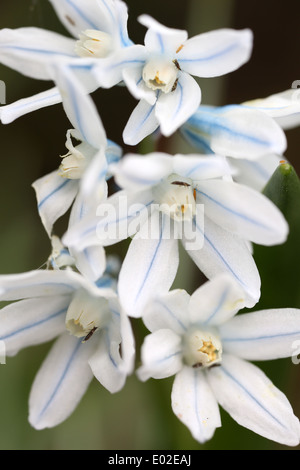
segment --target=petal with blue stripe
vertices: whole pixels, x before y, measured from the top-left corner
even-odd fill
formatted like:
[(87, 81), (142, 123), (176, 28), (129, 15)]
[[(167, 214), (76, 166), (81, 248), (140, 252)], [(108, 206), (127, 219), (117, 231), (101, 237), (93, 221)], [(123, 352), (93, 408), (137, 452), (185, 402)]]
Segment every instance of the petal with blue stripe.
[(142, 317), (146, 304), (152, 299), (154, 295), (159, 295), (164, 292), (168, 291), (172, 284), (176, 275), (179, 261), (178, 248), (178, 241), (172, 236), (169, 217), (162, 215), (161, 220), (158, 212), (153, 212), (152, 214), (142, 227), (140, 231), (133, 239), (128, 250), (120, 272), (118, 288), (121, 304), (127, 314), (133, 317)]
[(176, 52), (187, 39), (188, 36), (186, 31), (177, 29), (169, 28), (161, 24), (154, 19), (148, 15), (143, 15), (139, 16), (138, 21), (146, 27), (148, 28), (145, 38), (145, 45), (148, 51), (153, 53), (160, 54), (166, 54), (171, 53), (175, 54)]
[(161, 329), (170, 329), (178, 334), (182, 334), (187, 331), (188, 325), (188, 312), (190, 295), (184, 290), (180, 288), (158, 296), (154, 295), (153, 300), (147, 305), (143, 317), (143, 321), (148, 329), (152, 332)]
[(238, 283), (227, 273), (223, 273), (208, 282), (204, 284), (193, 293), (190, 299), (189, 310), (189, 319), (191, 324), (212, 325), (220, 325), (227, 321), (245, 306), (244, 297), (244, 291)]
[(36, 193), (39, 213), (43, 224), (50, 238), (53, 226), (57, 219), (67, 212), (74, 200), (78, 191), (78, 181), (76, 180), (65, 179), (58, 174), (58, 170), (36, 180), (32, 185)]
[(49, 353), (41, 367), (35, 379), (30, 393), (29, 404), (29, 422), (37, 430), (54, 427), (62, 422), (69, 417), (79, 403), (82, 397), (86, 391), (93, 377), (88, 361), (95, 348), (95, 337), (84, 343), (79, 339), (67, 334), (63, 334), (56, 342)]
[(268, 439), (290, 446), (295, 446), (299, 444), (299, 438), (300, 430), (299, 421), (294, 414), (290, 404), (284, 394), (279, 390), (273, 384), (259, 368), (233, 356), (224, 355), (221, 367), (210, 369), (207, 374), (208, 380), (219, 403), (231, 416), (235, 420), (241, 425)]
[(296, 350), (295, 346), (300, 345), (300, 309), (295, 309), (286, 308), (282, 309), (272, 309), (253, 312), (250, 314), (239, 315), (220, 327), (220, 332), (223, 346), (226, 351), (245, 359), (254, 360), (265, 360), (274, 359), (291, 356)]
[(0, 341), (5, 342), (6, 355), (15, 355), (19, 350), (29, 346), (40, 344), (49, 341), (63, 333), (65, 330), (65, 319), (71, 296), (66, 295), (28, 299), (13, 303), (1, 309), (0, 314), (1, 318), (0, 327)]
[(172, 158), (173, 164), (173, 172), (179, 175), (189, 178), (193, 180), (204, 180), (208, 179), (221, 177), (226, 175), (230, 175), (232, 171), (225, 158), (217, 156), (209, 157), (200, 155), (176, 155)]
[(181, 370), (182, 366), (182, 337), (170, 329), (160, 329), (145, 337), (141, 350), (141, 354), (142, 366), (137, 370), (137, 374), (140, 380), (145, 381), (151, 377), (157, 379), (161, 379), (172, 376)]
[(27, 98), (22, 99), (8, 105), (0, 107), (0, 119), (3, 124), (8, 124), (12, 122), (18, 118), (22, 116), (42, 108), (60, 103), (61, 103), (62, 99), (58, 89), (56, 87), (32, 96)]
[(243, 106), (232, 105), (217, 108), (201, 106), (182, 128), (182, 133), (191, 142), (191, 134), (195, 137), (191, 143), (201, 149), (203, 146), (203, 139), (206, 141), (208, 146), (217, 154), (229, 156), (235, 158), (257, 159), (267, 154), (274, 153), (282, 154), (285, 150), (287, 145), (285, 135), (279, 125), (270, 117), (261, 111)]
[(76, 57), (74, 50), (74, 40), (63, 36), (57, 33), (37, 28), (29, 27), (27, 28), (21, 28), (13, 30), (9, 29), (2, 29), (0, 32), (0, 63), (5, 65), (25, 75), (35, 79), (48, 80), (52, 79), (51, 73), (49, 67), (49, 61), (58, 60), (68, 61)]
[(273, 245), (282, 243), (286, 240), (289, 230), (288, 225), (279, 209), (268, 199), (265, 196), (251, 188), (233, 182), (217, 180), (199, 182), (196, 189), (197, 197), (197, 203), (204, 205), (206, 215), (223, 228), (235, 234), (244, 239), (263, 245)]
[(158, 98), (155, 110), (156, 117), (160, 124), (160, 129), (163, 135), (169, 136), (173, 133), (189, 118), (195, 113), (200, 104), (201, 98), (201, 90), (195, 79), (188, 74), (183, 72), (179, 72), (178, 82), (175, 89), (168, 93), (161, 93)]
[(182, 70), (193, 75), (201, 77), (211, 77), (223, 75), (233, 71), (237, 69), (249, 60), (252, 51), (253, 35), (249, 29), (240, 30), (226, 29), (221, 29), (213, 31), (195, 36), (185, 42), (184, 47), (179, 50), (176, 57)]
[(203, 372), (186, 366), (176, 375), (173, 386), (171, 397), (173, 411), (180, 421), (184, 423), (198, 442), (203, 443), (208, 440), (213, 436), (215, 429), (221, 426), (221, 420), (217, 402)]
[(146, 100), (141, 100), (135, 108), (132, 113), (124, 129), (123, 134), (123, 139), (125, 144), (134, 146), (141, 142), (144, 138), (156, 131), (159, 126), (159, 122), (156, 116), (156, 104), (150, 105)]
[(229, 273), (241, 286), (245, 291), (246, 300), (245, 305), (248, 307), (252, 307), (256, 304), (260, 297), (260, 278), (259, 273), (253, 258), (246, 244), (242, 240), (213, 222), (207, 217), (204, 218), (204, 225), (195, 217), (194, 224), (195, 231), (199, 232), (199, 237), (203, 237), (204, 242), (202, 248), (198, 249), (196, 245), (188, 248), (188, 241), (184, 238), (182, 239), (183, 245), (187, 248), (188, 253), (195, 263), (208, 279), (212, 279), (221, 273)]

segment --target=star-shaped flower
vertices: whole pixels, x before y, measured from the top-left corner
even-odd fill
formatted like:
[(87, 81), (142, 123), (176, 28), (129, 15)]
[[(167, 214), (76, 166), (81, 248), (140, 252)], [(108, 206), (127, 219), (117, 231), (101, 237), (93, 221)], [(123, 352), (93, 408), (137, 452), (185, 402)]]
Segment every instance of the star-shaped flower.
[(247, 361), (258, 361), (288, 357), (292, 355), (292, 344), (300, 335), (300, 311), (296, 309), (272, 309), (234, 316), (244, 305), (243, 291), (229, 276), (222, 275), (203, 285), (190, 296), (184, 290), (174, 290), (150, 302), (145, 311), (143, 319), (151, 334), (145, 338), (141, 354), (142, 364), (137, 372), (140, 379), (144, 381), (150, 378), (160, 379), (175, 375), (172, 391), (172, 408), (177, 417), (189, 428), (194, 438), (202, 443), (211, 438), (216, 430), (221, 424), (218, 403), (241, 425), (267, 438), (286, 445), (295, 446), (300, 442), (300, 426), (286, 397), (273, 384), (259, 368)]

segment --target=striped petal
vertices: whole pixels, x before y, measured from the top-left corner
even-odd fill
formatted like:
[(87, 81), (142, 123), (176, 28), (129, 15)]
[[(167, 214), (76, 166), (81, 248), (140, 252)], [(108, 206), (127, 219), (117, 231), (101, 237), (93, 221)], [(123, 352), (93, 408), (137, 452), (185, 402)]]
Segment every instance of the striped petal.
[(241, 309), (245, 306), (244, 297), (244, 292), (240, 285), (228, 274), (225, 273), (218, 276), (212, 280), (204, 284), (193, 293), (190, 299), (189, 310), (189, 319), (191, 324), (214, 325), (219, 325), (227, 321)]
[(224, 355), (222, 367), (210, 369), (207, 376), (214, 393), (220, 405), (241, 425), (267, 438), (286, 445), (295, 446), (299, 444), (299, 440), (300, 430), (299, 421), (293, 413), (291, 406), (283, 393), (277, 389), (261, 370), (255, 366), (240, 359), (230, 356)]
[(52, 232), (53, 226), (57, 219), (67, 212), (74, 200), (78, 191), (78, 181), (64, 178), (59, 175), (57, 170), (35, 181), (32, 185), (36, 193), (39, 213), (43, 224), (50, 238)]
[[(101, 332), (101, 337), (97, 348), (89, 360), (89, 364), (92, 370), (94, 375), (104, 387), (112, 393), (115, 393), (121, 390), (125, 384), (127, 376), (132, 373), (135, 353), (134, 339), (129, 319), (118, 310), (113, 312), (114, 316), (118, 316), (117, 320)], [(122, 357), (119, 351), (122, 350)]]
[(98, 60), (98, 65), (95, 66), (95, 75), (97, 78), (99, 86), (106, 88), (110, 88), (123, 81), (123, 71), (132, 67), (134, 68), (143, 66), (147, 56), (147, 52), (144, 46), (140, 45), (134, 45), (115, 52), (112, 56)]
[(62, 65), (55, 67), (55, 80), (63, 98), (63, 106), (68, 117), (74, 128), (79, 131), (83, 140), (96, 149), (100, 149), (101, 146), (107, 146), (106, 134), (101, 120), (96, 107), (92, 99), (78, 79), (70, 70), (67, 66)]
[(235, 172), (234, 177), (235, 181), (239, 183), (244, 185), (249, 186), (257, 191), (261, 192), (266, 185), (282, 159), (282, 157), (280, 157), (275, 154), (270, 154), (272, 155), (267, 155), (255, 161), (248, 160), (244, 159), (232, 159), (228, 162)]
[(145, 381), (151, 377), (157, 379), (161, 379), (172, 376), (181, 370), (182, 366), (182, 350), (181, 337), (171, 330), (169, 329), (161, 329), (151, 334), (146, 337), (142, 346), (141, 352), (142, 366), (137, 370), (137, 374), (140, 380)]
[(174, 280), (178, 266), (178, 243), (176, 239), (170, 238), (170, 219), (163, 214), (161, 223), (158, 217), (154, 213), (145, 223), (138, 234), (132, 241), (128, 250), (120, 272), (118, 288), (120, 300), (122, 306), (127, 314), (133, 317), (140, 317), (143, 315), (145, 306), (154, 296), (169, 290)]
[(189, 367), (184, 367), (176, 376), (173, 386), (171, 398), (172, 402), (172, 408), (175, 414), (189, 429), (193, 436), (198, 442), (203, 443), (208, 440), (213, 436), (215, 429), (221, 426), (221, 420), (217, 402), (207, 381), (205, 376), (201, 371), (193, 369)]
[(138, 100), (144, 100), (151, 105), (155, 104), (156, 100), (156, 93), (147, 86), (144, 81), (142, 76), (143, 66), (137, 66), (139, 67), (134, 67), (123, 70), (123, 78), (126, 85), (131, 94)]
[(55, 270), (37, 270), (19, 274), (3, 275), (0, 276), (0, 301), (9, 301), (37, 297), (44, 297), (64, 295), (72, 295), (77, 288), (86, 287), (83, 278), (75, 272)]
[(197, 202), (204, 205), (206, 215), (223, 228), (247, 240), (264, 245), (271, 245), (283, 243), (286, 239), (289, 231), (288, 225), (279, 209), (266, 197), (253, 189), (236, 183), (218, 180), (212, 181), (204, 181), (199, 184), (196, 190), (197, 194)]
[(146, 100), (141, 100), (135, 108), (132, 113), (124, 129), (123, 134), (123, 139), (125, 144), (134, 146), (136, 145), (149, 135), (150, 135), (159, 127), (159, 123), (155, 111), (155, 105), (150, 105)]
[(45, 342), (49, 341), (63, 333), (65, 330), (65, 319), (71, 296), (67, 295), (56, 296), (22, 300), (11, 304), (1, 309), (0, 314), (0, 341), (4, 341), (7, 355), (15, 355), (20, 349)]
[(279, 125), (271, 118), (261, 111), (241, 106), (232, 105), (217, 108), (200, 106), (197, 111), (181, 129), (182, 133), (192, 144), (200, 149), (203, 149), (203, 141), (205, 141), (207, 146), (215, 153), (236, 158), (256, 159), (270, 153), (275, 153), (282, 154), (285, 150), (287, 145), (285, 135)]
[(114, 169), (114, 174), (117, 184), (122, 188), (134, 191), (142, 190), (156, 185), (165, 178), (172, 173), (172, 157), (166, 153), (158, 152), (145, 155), (127, 154)]
[(173, 173), (189, 178), (196, 181), (209, 179), (216, 178), (231, 174), (231, 170), (229, 165), (224, 157), (214, 156), (213, 158), (196, 154), (197, 155), (176, 155), (172, 157), (173, 165)]
[(1, 63), (29, 77), (44, 80), (50, 80), (52, 78), (49, 66), (49, 61), (54, 60), (68, 60), (76, 58), (74, 50), (74, 40), (53, 32), (37, 28), (30, 27), (28, 28), (20, 28), (15, 30), (7, 29), (0, 30), (0, 63)]
[(198, 35), (185, 42), (184, 46), (178, 51), (177, 58), (181, 68), (186, 72), (201, 77), (211, 77), (223, 75), (233, 71), (237, 69), (249, 60), (252, 51), (253, 33), (248, 29), (238, 31), (230, 29), (222, 29)]
[(300, 338), (300, 310), (287, 308), (285, 309), (273, 309), (253, 312), (249, 314), (239, 315), (220, 327), (220, 332), (224, 348), (228, 352), (245, 359), (254, 360), (266, 360), (286, 357), (290, 357), (294, 351), (293, 347)]
[(149, 52), (153, 52), (157, 54), (164, 54), (170, 52), (175, 53), (180, 46), (185, 42), (188, 36), (186, 31), (177, 29), (169, 28), (161, 24), (154, 19), (148, 15), (145, 14), (138, 17), (138, 21), (143, 25), (148, 28), (148, 30), (145, 36), (145, 46)]
[[(204, 223), (204, 227), (196, 219), (194, 222), (195, 231), (199, 232), (199, 237), (204, 237), (204, 243), (202, 249), (187, 249), (188, 253), (195, 263), (208, 279), (212, 279), (219, 274), (225, 272), (230, 274), (241, 286), (244, 289), (246, 298), (245, 305), (250, 308), (256, 304), (260, 297), (260, 276), (251, 253), (245, 243), (234, 235), (214, 223), (205, 216)], [(187, 247), (187, 241), (183, 238), (182, 243)]]
[(148, 329), (152, 332), (161, 329), (169, 329), (179, 334), (183, 334), (188, 329), (188, 315), (187, 315), (189, 304), (189, 300), (190, 298), (188, 293), (182, 289), (177, 289), (156, 297), (146, 306), (144, 315), (143, 316), (143, 321)]
[(77, 224), (69, 228), (63, 239), (64, 244), (70, 247), (74, 247), (78, 250), (82, 250), (90, 246), (100, 245), (105, 246), (111, 245), (127, 238), (135, 234), (139, 226), (144, 222), (147, 217), (153, 201), (152, 191), (147, 190), (139, 192), (129, 193), (125, 191), (119, 191), (98, 206), (97, 213), (91, 213), (85, 217)]
[(56, 12), (60, 20), (72, 35), (77, 38), (82, 31), (89, 29), (98, 30), (108, 32), (105, 28), (105, 24), (111, 19), (108, 11), (104, 6), (106, 2), (111, 3), (109, 0), (104, 1), (86, 0), (50, 0), (50, 1)]
[(62, 99), (58, 89), (56, 87), (32, 96), (27, 98), (22, 99), (8, 105), (0, 107), (0, 119), (3, 124), (8, 124), (20, 117), (27, 114), (39, 109), (61, 103)]
[(69, 417), (79, 403), (93, 377), (93, 375), (88, 363), (89, 358), (94, 350), (95, 345), (93, 338), (87, 342), (83, 343), (75, 337), (65, 334), (60, 337), (56, 342), (41, 367), (35, 379), (30, 393), (29, 404), (29, 422), (37, 430), (54, 427), (62, 422)]
[(296, 81), (293, 88), (270, 96), (266, 98), (253, 100), (244, 103), (242, 105), (256, 108), (275, 119), (278, 124), (285, 130), (291, 129), (300, 125), (300, 111), (299, 88), (299, 82)]
[(179, 79), (175, 90), (167, 94), (161, 93), (158, 98), (155, 110), (156, 117), (159, 122), (161, 133), (166, 136), (169, 136), (175, 132), (197, 109), (201, 100), (201, 91), (198, 84), (191, 76), (183, 72), (179, 72)]

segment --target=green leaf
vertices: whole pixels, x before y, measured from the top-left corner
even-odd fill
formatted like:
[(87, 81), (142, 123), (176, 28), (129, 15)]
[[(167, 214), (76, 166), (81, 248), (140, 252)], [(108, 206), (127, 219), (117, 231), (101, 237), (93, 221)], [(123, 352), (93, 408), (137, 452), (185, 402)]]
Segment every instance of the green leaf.
[(289, 235), (287, 240), (284, 244), (270, 247), (258, 246), (254, 245), (254, 257), (260, 273), (262, 285), (261, 296), (259, 303), (255, 306), (255, 310), (263, 308), (273, 308), (300, 307), (300, 181), (293, 167), (287, 163), (282, 163), (275, 171), (262, 193), (269, 198), (281, 211), (289, 224)]

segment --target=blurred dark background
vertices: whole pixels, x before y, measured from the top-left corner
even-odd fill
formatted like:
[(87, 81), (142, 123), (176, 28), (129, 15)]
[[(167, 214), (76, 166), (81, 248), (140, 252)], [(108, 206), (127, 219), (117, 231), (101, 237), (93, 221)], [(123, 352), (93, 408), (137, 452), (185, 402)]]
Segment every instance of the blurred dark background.
[[(124, 390), (115, 396), (111, 396), (94, 381), (75, 413), (64, 423), (53, 430), (35, 431), (27, 424), (27, 399), (34, 375), (47, 352), (49, 345), (24, 350), (15, 358), (8, 358), (6, 365), (0, 365), (0, 449), (287, 449), (255, 435), (241, 428), (223, 413), (223, 426), (212, 441), (204, 446), (199, 445), (191, 438), (187, 429), (173, 416), (170, 405), (171, 381), (151, 381), (145, 384), (139, 384), (134, 376), (129, 379)], [(199, 80), (203, 95), (203, 104), (225, 105), (267, 96), (290, 88), (293, 82), (300, 78), (300, 0), (254, 0), (248, 1), (226, 0), (188, 0), (184, 2), (153, 0), (149, 2), (131, 0), (127, 2), (129, 9), (129, 35), (134, 42), (142, 42), (146, 30), (135, 20), (140, 14), (147, 13), (169, 27), (187, 29), (190, 36), (213, 29), (227, 27), (252, 29), (254, 36), (254, 48), (251, 60), (237, 71), (225, 77)], [(20, 272), (39, 268), (50, 254), (50, 244), (38, 217), (34, 192), (31, 185), (34, 180), (57, 168), (60, 161), (59, 155), (65, 154), (65, 133), (70, 126), (61, 106), (57, 105), (32, 113), (6, 126), (0, 125), (1, 158), (0, 185), (0, 274)], [(0, 0), (0, 28), (14, 28), (26, 26), (35, 26), (67, 34), (47, 0)], [(128, 149), (122, 142), (122, 131), (136, 102), (124, 88), (116, 87), (111, 90), (99, 90), (93, 94), (109, 138), (123, 146), (125, 153)], [(6, 104), (50, 88), (53, 84), (30, 79), (0, 65), (0, 79), (6, 83)], [(266, 368), (271, 378), (289, 397), (295, 409), (296, 414), (300, 415), (300, 405), (298, 394), (299, 373), (290, 362), (282, 375)], [(183, 254), (182, 269), (177, 284), (191, 291), (200, 285), (201, 275)], [(285, 156), (294, 166), (299, 174), (299, 159), (300, 129), (287, 131), (288, 149)], [(180, 137), (176, 135), (162, 145), (171, 152), (180, 152), (184, 147)], [(63, 223), (58, 228), (63, 231)]]

